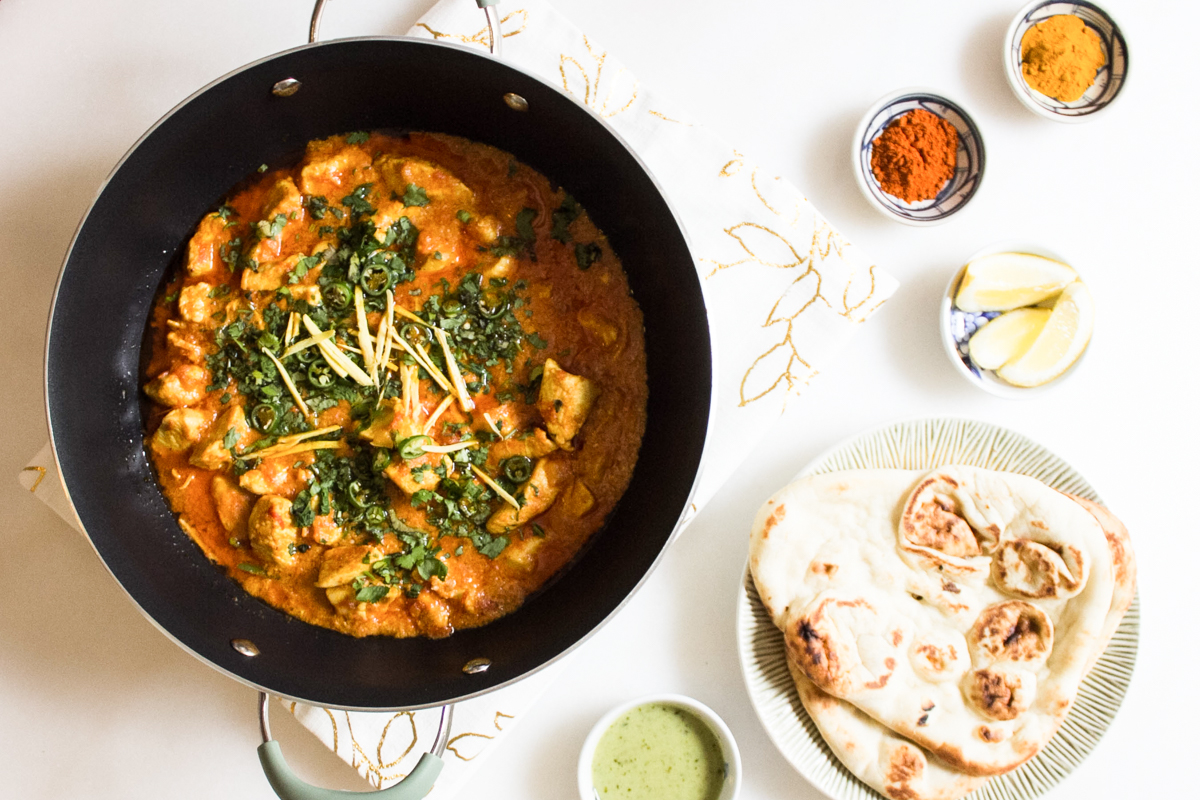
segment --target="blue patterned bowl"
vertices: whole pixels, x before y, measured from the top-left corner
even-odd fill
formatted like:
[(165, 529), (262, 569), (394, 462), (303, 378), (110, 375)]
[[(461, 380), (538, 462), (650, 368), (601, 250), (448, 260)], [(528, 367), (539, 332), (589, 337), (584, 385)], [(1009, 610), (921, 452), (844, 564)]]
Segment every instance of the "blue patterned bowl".
[(1057, 252), (1031, 242), (1013, 240), (998, 243), (977, 251), (956, 272), (949, 282), (940, 306), (940, 332), (945, 351), (956, 371), (970, 383), (993, 395), (1011, 399), (1025, 399), (1050, 390), (1059, 385), (1079, 367), (1090, 348), (1090, 343), (1071, 366), (1051, 382), (1035, 387), (1020, 387), (1005, 382), (991, 371), (979, 368), (971, 359), (968, 350), (968, 341), (974, 332), (1003, 312), (964, 312), (955, 306), (954, 301), (968, 264), (987, 255), (1008, 252), (1030, 253), (1071, 265), (1078, 273), (1078, 268)]
[[(1005, 74), (1017, 98), (1029, 109), (1040, 116), (1060, 122), (1075, 123), (1089, 121), (1114, 101), (1124, 85), (1128, 74), (1129, 61), (1127, 44), (1119, 26), (1108, 12), (1089, 2), (1057, 2), (1053, 0), (1036, 0), (1020, 10), (1010, 25), (1004, 40), (1003, 54)], [(1106, 57), (1106, 63), (1098, 72), (1094, 83), (1079, 100), (1067, 103), (1037, 92), (1026, 83), (1021, 71), (1022, 58), (1021, 47), (1022, 38), (1031, 27), (1053, 16), (1066, 14), (1078, 17), (1099, 35)]]
[[(853, 140), (853, 168), (859, 187), (872, 206), (890, 218), (910, 225), (919, 226), (939, 224), (963, 208), (978, 190), (984, 171), (985, 157), (983, 139), (978, 126), (960, 105), (942, 96), (922, 88), (908, 88), (885, 96), (870, 109), (860, 123)], [(935, 198), (915, 203), (908, 203), (884, 192), (871, 170), (871, 155), (874, 141), (893, 120), (907, 112), (922, 108), (950, 122), (958, 132), (959, 142), (955, 173)]]

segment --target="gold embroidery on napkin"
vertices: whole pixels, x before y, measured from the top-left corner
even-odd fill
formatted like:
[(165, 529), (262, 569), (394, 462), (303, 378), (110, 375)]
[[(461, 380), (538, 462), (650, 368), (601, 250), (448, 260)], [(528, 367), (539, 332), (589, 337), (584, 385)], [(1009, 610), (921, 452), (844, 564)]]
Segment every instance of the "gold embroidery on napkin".
[(733, 150), (734, 158), (726, 163), (721, 169), (719, 173), (719, 177), (732, 177), (739, 173), (744, 165), (743, 160), (744, 156), (736, 150)]
[[(377, 750), (377, 759), (380, 769), (389, 769), (397, 764), (412, 751), (417, 743), (418, 736), (415, 716), (413, 712), (402, 712), (394, 715), (385, 726), (381, 734)], [(407, 747), (400, 756), (388, 763), (383, 763), (383, 750), (391, 724), (401, 717), (405, 717), (409, 720), (411, 728), (411, 739)]]
[(639, 82), (631, 77), (632, 85), (627, 88), (628, 99), (619, 107), (613, 108), (620, 100), (620, 96), (614, 101), (614, 93), (626, 93), (622, 86), (618, 86), (621, 77), (629, 74), (624, 68), (620, 68), (616, 77), (606, 81), (607, 91), (601, 101), (601, 85), (607, 52), (596, 53), (585, 34), (583, 40), (594, 67), (594, 72), (590, 73), (575, 57), (560, 53), (560, 64), (559, 68), (563, 88), (567, 93), (579, 98), (581, 94), (578, 81), (582, 79), (582, 101), (603, 117), (610, 118), (630, 108), (638, 96)]
[(498, 710), (495, 714), (494, 720), (493, 724), (497, 731), (504, 731), (499, 721), (502, 717), (506, 719), (513, 719), (515, 715), (509, 715), (499, 711)]
[(45, 476), (47, 471), (45, 467), (37, 466), (27, 466), (21, 471), (33, 471), (39, 473), (31, 486), (29, 490), (31, 493), (35, 492)]
[[(467, 35), (453, 34), (435, 30), (425, 23), (418, 23), (416, 27), (424, 28), (435, 40), (445, 38), (459, 41), (466, 44), (476, 44), (487, 48), (490, 44), (490, 35), (488, 27), (484, 27), (473, 34)], [(523, 9), (518, 9), (501, 18), (502, 38), (509, 38), (524, 32), (528, 23), (528, 12)], [(520, 26), (512, 30), (508, 30), (508, 23), (516, 17), (520, 20)]]
[(660, 112), (653, 110), (647, 110), (647, 113), (662, 120), (687, 126), (688, 127), (692, 127), (691, 123), (687, 123), (666, 116)]
[(477, 752), (468, 756), (463, 755), (457, 748), (456, 744), (462, 740), (474, 737), (490, 740), (495, 738), (491, 735), (473, 732), (465, 732), (454, 737), (450, 740), (447, 746), (447, 750), (454, 753), (460, 760), (467, 761), (471, 761), (481, 753)]

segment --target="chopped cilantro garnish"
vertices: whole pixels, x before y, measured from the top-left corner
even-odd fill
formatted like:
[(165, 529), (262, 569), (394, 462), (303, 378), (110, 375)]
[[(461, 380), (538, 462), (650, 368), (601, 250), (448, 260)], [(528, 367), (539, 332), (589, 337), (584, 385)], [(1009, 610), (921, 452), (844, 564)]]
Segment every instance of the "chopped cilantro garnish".
[(251, 574), (260, 575), (264, 575), (265, 571), (259, 566), (250, 562), (243, 562), (238, 565), (238, 569)]
[(578, 267), (582, 270), (586, 270), (597, 260), (602, 256), (602, 248), (597, 243), (580, 243), (575, 245), (575, 256)]
[(362, 216), (373, 214), (376, 211), (367, 198), (374, 184), (368, 183), (359, 186), (350, 194), (342, 198), (341, 203), (350, 210), (352, 219), (357, 219)]
[(413, 184), (408, 184), (402, 197), (402, 201), (406, 207), (423, 207), (428, 205), (430, 201), (424, 189)]
[(355, 598), (358, 602), (375, 603), (387, 596), (390, 587), (383, 585), (365, 585), (356, 592)]
[(578, 204), (571, 195), (566, 194), (559, 208), (552, 213), (552, 227), (550, 235), (555, 239), (563, 243), (571, 242), (571, 237), (568, 227), (579, 215), (581, 210)]
[(347, 135), (345, 140), (350, 145), (365, 143), (369, 138), (369, 132), (357, 131)]

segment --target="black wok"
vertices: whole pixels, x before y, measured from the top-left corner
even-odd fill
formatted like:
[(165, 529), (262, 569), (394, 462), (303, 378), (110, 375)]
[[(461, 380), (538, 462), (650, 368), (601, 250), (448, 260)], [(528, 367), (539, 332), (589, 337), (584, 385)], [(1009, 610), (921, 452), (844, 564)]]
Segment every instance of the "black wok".
[[(111, 174), (77, 231), (62, 270), (50, 319), (46, 360), (47, 405), (55, 452), (69, 497), (92, 544), (118, 582), (155, 625), (194, 655), (245, 684), (292, 699), (346, 709), (412, 709), (444, 704), (496, 689), (540, 669), (578, 645), (619, 609), (650, 572), (686, 511), (710, 420), (712, 369), (708, 326), (698, 278), (680, 225), (646, 168), (597, 116), (550, 85), (494, 59), (451, 44), (392, 38), (365, 38), (307, 45), (251, 64), (202, 89), (163, 118), (134, 146)], [(300, 622), (251, 597), (207, 560), (178, 525), (160, 491), (143, 448), (139, 351), (155, 291), (201, 216), (257, 165), (287, 163), (313, 138), (368, 128), (452, 133), (506, 150), (570, 191), (588, 211), (622, 259), (645, 318), (650, 388), (647, 431), (631, 487), (582, 555), (518, 611), (485, 627), (457, 632), (446, 640), (355, 638)], [(289, 97), (272, 93), (283, 79), (299, 80), (300, 89)], [(510, 108), (509, 92), (527, 100), (527, 111)], [(463, 668), (479, 658), (491, 663), (486, 670)]]

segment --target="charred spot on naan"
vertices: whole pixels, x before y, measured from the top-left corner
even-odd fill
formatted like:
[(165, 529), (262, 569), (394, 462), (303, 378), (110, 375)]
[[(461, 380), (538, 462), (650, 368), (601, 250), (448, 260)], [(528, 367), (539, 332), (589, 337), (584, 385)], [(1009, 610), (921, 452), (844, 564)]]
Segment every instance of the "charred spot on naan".
[[(928, 630), (915, 637), (908, 651), (910, 665), (916, 674), (925, 680), (937, 683), (958, 679), (970, 665), (967, 655), (968, 650), (964, 637), (957, 631), (947, 627), (939, 630)], [(931, 710), (923, 707), (923, 711)]]
[(785, 645), (789, 658), (818, 687), (835, 696), (845, 696), (856, 691), (885, 688), (896, 668), (899, 647), (905, 640), (903, 628), (893, 629), (887, 620), (863, 596), (851, 599), (825, 595), (818, 598), (799, 613), (792, 616), (785, 627)]
[(1026, 670), (1010, 669), (998, 665), (976, 670), (967, 676), (963, 693), (973, 706), (983, 715), (994, 720), (1006, 721), (1015, 719), (1030, 709), (1036, 690), (1036, 677)]
[(1030, 665), (1043, 663), (1053, 649), (1054, 635), (1053, 623), (1044, 611), (1028, 603), (1020, 601), (1006, 601), (989, 606), (982, 612), (968, 632), (968, 643), (975, 663), (992, 663), (1005, 661)]
[(956, 504), (944, 495), (932, 493), (932, 488), (950, 479), (945, 477), (931, 476), (923, 480), (914, 491), (907, 504), (901, 522), (902, 531), (910, 543), (919, 546), (932, 548), (948, 555), (963, 557), (980, 555), (982, 551), (972, 529), (960, 515)]
[(990, 727), (987, 725), (982, 725), (976, 730), (976, 734), (982, 741), (990, 743), (996, 743), (1004, 741), (1009, 737), (1010, 733), (1007, 729), (998, 727)]
[(992, 523), (982, 528), (974, 527), (966, 518), (962, 507), (955, 495), (960, 489), (960, 483), (949, 475), (941, 472), (933, 472), (921, 479), (911, 491), (904, 505), (898, 528), (899, 542), (901, 550), (918, 559), (925, 567), (969, 574), (981, 573), (987, 567), (980, 563), (996, 548), (1000, 535), (1000, 527)]
[(1088, 575), (1088, 561), (1082, 550), (1075, 546), (1049, 541), (1042, 542), (1027, 538), (1014, 538), (1003, 542), (992, 560), (991, 570), (992, 578), (997, 587), (1008, 594), (1033, 599), (1065, 599), (1075, 596), (1082, 590)]
[(915, 787), (922, 780), (926, 771), (927, 761), (917, 747), (906, 742), (900, 742), (886, 754), (885, 790), (888, 796), (896, 800), (920, 800), (923, 796)]
[(781, 502), (767, 518), (763, 526), (762, 536), (763, 540), (768, 538), (772, 529), (782, 521), (786, 513), (786, 507)]

